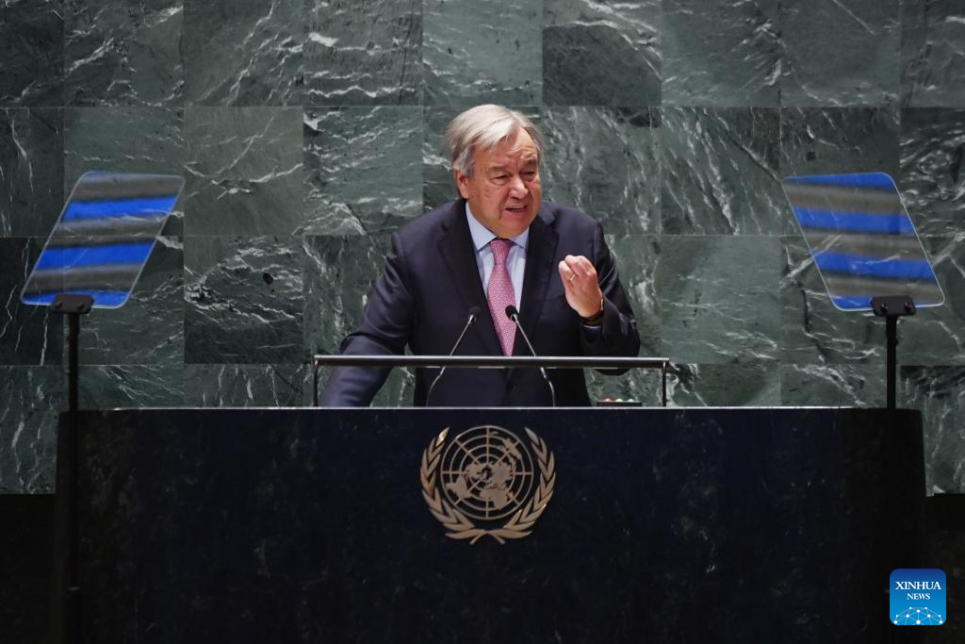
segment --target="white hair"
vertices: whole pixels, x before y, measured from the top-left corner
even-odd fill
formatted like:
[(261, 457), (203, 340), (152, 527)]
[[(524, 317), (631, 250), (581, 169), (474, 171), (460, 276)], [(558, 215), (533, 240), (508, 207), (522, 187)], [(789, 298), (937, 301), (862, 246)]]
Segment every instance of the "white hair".
[(471, 177), (473, 171), (474, 151), (491, 149), (520, 130), (524, 130), (530, 135), (537, 150), (538, 160), (542, 160), (543, 148), (543, 136), (540, 130), (530, 119), (520, 112), (499, 105), (487, 104), (474, 107), (461, 113), (451, 121), (446, 132), (445, 139), (453, 169)]

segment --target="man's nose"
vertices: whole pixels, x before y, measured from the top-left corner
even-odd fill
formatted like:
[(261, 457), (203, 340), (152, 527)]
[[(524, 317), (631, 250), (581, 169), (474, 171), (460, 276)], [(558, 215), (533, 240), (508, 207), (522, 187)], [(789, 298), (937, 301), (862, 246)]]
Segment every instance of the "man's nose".
[(522, 175), (515, 174), (510, 177), (509, 188), (510, 186), (510, 196), (518, 198), (525, 197), (528, 192), (526, 185), (521, 176)]

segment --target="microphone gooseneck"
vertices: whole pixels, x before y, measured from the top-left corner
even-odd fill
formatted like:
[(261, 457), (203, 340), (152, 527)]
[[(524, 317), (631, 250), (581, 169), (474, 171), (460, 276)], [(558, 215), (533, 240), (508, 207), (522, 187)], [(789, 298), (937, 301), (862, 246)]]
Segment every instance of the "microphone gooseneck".
[[(469, 309), (469, 313), (467, 321), (449, 354), (450, 356), (454, 355), (456, 351), (462, 342), (468, 330), (475, 322), (481, 313), (481, 308), (474, 306)], [(446, 366), (443, 366), (437, 375), (433, 380), (427, 392), (426, 397), (425, 406), (429, 407), (430, 398), (433, 390), (446, 370)]]
[[(505, 308), (505, 313), (509, 319), (513, 321), (523, 338), (533, 357), (538, 357), (533, 346), (519, 321), (519, 312), (515, 306), (510, 305)], [(544, 367), (539, 367), (540, 371), (549, 389), (551, 396), (552, 407), (556, 407), (556, 398), (555, 389)]]

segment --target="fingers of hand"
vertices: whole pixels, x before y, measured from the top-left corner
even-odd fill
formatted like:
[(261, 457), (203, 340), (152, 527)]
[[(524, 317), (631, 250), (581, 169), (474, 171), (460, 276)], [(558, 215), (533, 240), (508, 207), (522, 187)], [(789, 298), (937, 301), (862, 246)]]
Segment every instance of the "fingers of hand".
[(597, 273), (592, 263), (584, 256), (578, 256), (568, 255), (563, 259), (572, 272), (578, 275), (577, 280), (583, 277), (591, 279), (595, 282), (597, 279)]

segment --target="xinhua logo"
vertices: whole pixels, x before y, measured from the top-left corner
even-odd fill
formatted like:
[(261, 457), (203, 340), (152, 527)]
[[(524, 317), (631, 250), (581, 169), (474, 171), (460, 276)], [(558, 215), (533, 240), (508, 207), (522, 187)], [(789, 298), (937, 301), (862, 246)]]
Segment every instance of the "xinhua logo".
[(942, 625), (946, 620), (946, 574), (938, 569), (897, 569), (892, 572), (890, 579), (890, 621), (896, 625)]

